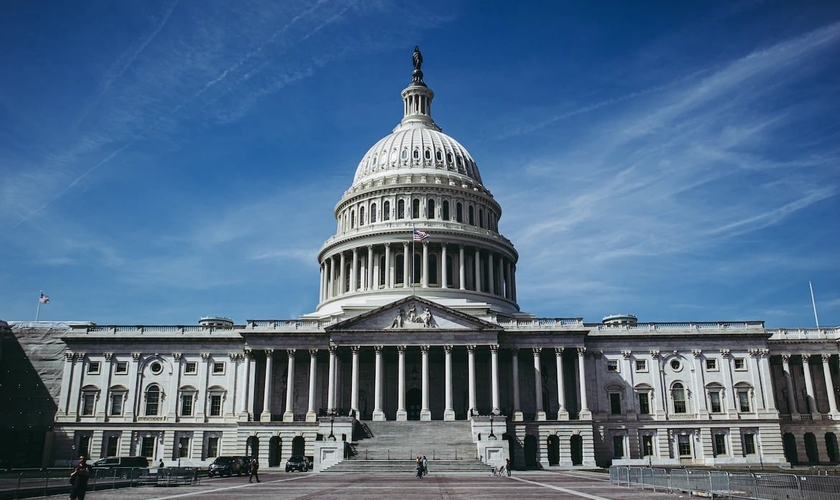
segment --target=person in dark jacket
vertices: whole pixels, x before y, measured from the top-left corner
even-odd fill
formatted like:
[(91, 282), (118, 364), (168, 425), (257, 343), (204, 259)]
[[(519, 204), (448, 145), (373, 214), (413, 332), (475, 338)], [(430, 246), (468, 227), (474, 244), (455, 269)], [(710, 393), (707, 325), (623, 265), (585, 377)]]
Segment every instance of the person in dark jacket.
[(249, 464), (250, 466), (250, 471), (249, 484), (255, 478), (258, 484), (260, 481), (258, 474), (259, 463), (256, 457), (252, 457)]
[(90, 468), (87, 464), (86, 460), (84, 456), (80, 456), (78, 464), (74, 468), (70, 476), (71, 490), (69, 500), (84, 500), (86, 492), (88, 480), (90, 475)]

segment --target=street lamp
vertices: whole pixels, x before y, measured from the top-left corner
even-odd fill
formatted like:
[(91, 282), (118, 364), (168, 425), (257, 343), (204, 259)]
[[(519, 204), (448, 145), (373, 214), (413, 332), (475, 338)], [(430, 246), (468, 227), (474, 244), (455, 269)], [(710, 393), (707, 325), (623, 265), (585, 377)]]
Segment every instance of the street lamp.
[(494, 416), (492, 415), (490, 415), (491, 432), (490, 433), (489, 438), (492, 439), (496, 439), (493, 429)]
[(329, 440), (335, 441), (336, 439), (333, 432), (334, 420), (334, 416), (330, 416), (330, 422), (331, 426), (330, 429), (330, 433), (328, 437)]
[(178, 447), (179, 450), (178, 455), (178, 466), (180, 469), (181, 465), (181, 459), (182, 455), (183, 443), (179, 442)]

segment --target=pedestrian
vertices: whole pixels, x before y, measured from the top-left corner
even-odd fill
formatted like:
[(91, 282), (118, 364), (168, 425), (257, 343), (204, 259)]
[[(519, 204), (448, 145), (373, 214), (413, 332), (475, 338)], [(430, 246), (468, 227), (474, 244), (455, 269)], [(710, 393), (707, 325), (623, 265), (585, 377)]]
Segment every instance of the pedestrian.
[(505, 467), (505, 471), (507, 476), (511, 476), (511, 462), (510, 458), (507, 458), (506, 461)]
[(423, 475), (423, 467), (422, 460), (420, 456), (418, 456), (416, 460), (416, 478), (421, 479), (422, 479)]
[(249, 464), (250, 471), (249, 484), (255, 478), (258, 484), (260, 481), (258, 474), (259, 463), (256, 457), (252, 457)]
[(163, 459), (160, 459), (159, 462), (158, 467), (160, 468), (164, 468), (165, 466)]
[(78, 464), (74, 468), (70, 476), (71, 491), (70, 494), (70, 500), (84, 500), (90, 473), (90, 468), (87, 464), (86, 460), (84, 456), (80, 456)]
[(428, 473), (428, 461), (425, 455), (422, 458), (423, 471), (423, 475), (427, 475)]

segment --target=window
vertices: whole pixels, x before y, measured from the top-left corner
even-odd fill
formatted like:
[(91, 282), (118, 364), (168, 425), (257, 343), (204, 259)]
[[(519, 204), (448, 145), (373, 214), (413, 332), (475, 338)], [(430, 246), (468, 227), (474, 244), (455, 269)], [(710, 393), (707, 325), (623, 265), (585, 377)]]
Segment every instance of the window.
[(743, 434), (744, 446), (744, 455), (751, 455), (756, 454), (755, 435), (751, 433)]
[(727, 455), (726, 446), (726, 434), (714, 434), (714, 439), (715, 455)]
[(649, 395), (646, 391), (638, 394), (639, 406), (639, 413), (645, 415), (650, 414), (649, 399)]
[(111, 435), (107, 437), (106, 444), (106, 456), (113, 457), (118, 455), (119, 436)]
[(420, 200), (415, 198), (412, 202), (412, 218), (415, 219), (419, 219), (420, 217)]
[(350, 213), (350, 227), (351, 229), (355, 228), (355, 210), (351, 210)]
[(81, 414), (84, 416), (92, 416), (94, 413), (96, 397), (96, 394), (92, 392), (84, 392), (82, 399), (82, 410)]
[(153, 374), (159, 374), (163, 371), (163, 367), (161, 363), (159, 362), (154, 362), (150, 365), (150, 369)]
[(449, 202), (448, 200), (444, 200), (442, 204), (442, 219), (447, 221), (450, 220), (449, 206)]
[(746, 370), (746, 365), (745, 358), (734, 358), (734, 369), (743, 371)]
[(81, 435), (79, 438), (79, 446), (78, 448), (79, 452), (79, 456), (83, 456), (88, 457), (90, 456), (90, 447), (91, 435)]
[(401, 153), (401, 159), (403, 160), (407, 160), (408, 156), (408, 154), (407, 149), (403, 149)]
[(674, 413), (686, 413), (686, 405), (685, 390), (683, 385), (678, 382), (673, 385), (672, 391), (672, 395), (674, 406)]
[(150, 458), (154, 456), (155, 441), (155, 437), (151, 436), (144, 436), (141, 441), (141, 450), (140, 454), (145, 457)]
[(223, 362), (214, 362), (213, 365), (213, 374), (224, 374), (225, 372), (225, 363)]
[(110, 415), (115, 416), (119, 416), (123, 414), (123, 401), (124, 403), (125, 392), (112, 392), (110, 399)]
[(374, 224), (377, 220), (377, 206), (375, 203), (371, 205), (370, 214), (370, 222)]
[(610, 396), (610, 402), (611, 414), (618, 415), (622, 413), (621, 404), (621, 400), (620, 393), (610, 393), (609, 398)]
[(618, 372), (619, 370), (618, 360), (607, 360), (607, 371), (610, 372)]
[(750, 407), (749, 394), (749, 390), (739, 390), (738, 393), (739, 411), (743, 413), (747, 413), (751, 411)]
[(468, 223), (471, 225), (475, 225), (474, 216), (474, 207), (469, 205), (468, 210)]
[(186, 392), (181, 394), (181, 416), (193, 416), (193, 409), (194, 393), (190, 392)]
[(427, 202), (427, 219), (434, 219), (435, 217), (435, 200), (433, 199), (428, 199)]
[(717, 371), (717, 360), (715, 359), (706, 359), (705, 362), (707, 371)]
[(413, 157), (415, 160), (419, 159), (419, 150), (415, 149), (413, 152)]
[(218, 452), (219, 438), (217, 437), (209, 437), (207, 443), (207, 457), (214, 457), (218, 456)]
[(431, 151), (428, 149), (427, 148), (424, 152), (424, 156), (425, 160), (431, 160)]
[(681, 363), (679, 360), (675, 359), (670, 362), (670, 364), (671, 368), (675, 371), (680, 371), (682, 367)]
[(365, 207), (363, 206), (359, 208), (359, 226), (363, 226), (365, 223)]
[(178, 458), (187, 458), (191, 455), (189, 454), (190, 448), (190, 437), (186, 436), (180, 436), (178, 443)]
[(87, 374), (98, 374), (100, 373), (100, 369), (101, 363), (98, 361), (90, 361), (87, 368)]
[(462, 223), (463, 221), (463, 210), (461, 202), (457, 202), (456, 205), (456, 222)]
[(185, 363), (184, 369), (184, 373), (187, 374), (196, 374), (197, 372), (197, 362), (191, 361)]
[(160, 398), (160, 389), (156, 385), (152, 385), (147, 389), (146, 396), (146, 401), (145, 416), (156, 416), (158, 413)]
[(653, 441), (653, 436), (649, 435), (642, 435), (642, 446), (643, 456), (654, 456)]
[(648, 371), (647, 367), (647, 363), (646, 360), (642, 359), (640, 360), (636, 360), (635, 363), (636, 371), (639, 372), (646, 372)]
[(624, 458), (624, 436), (613, 436), (613, 458)]
[(478, 210), (478, 215), (479, 227), (484, 228), (484, 221), (483, 210), (481, 209)]
[(222, 410), (222, 396), (218, 394), (214, 394), (210, 396), (210, 416), (221, 416)]
[(128, 363), (125, 361), (117, 361), (115, 364), (115, 374), (127, 374), (128, 372)]
[(397, 219), (404, 219), (405, 217), (405, 201), (400, 199), (397, 203)]
[(716, 390), (709, 393), (710, 403), (710, 411), (713, 413), (721, 413), (722, 411), (720, 392)]
[(691, 452), (690, 436), (688, 435), (682, 434), (677, 436), (678, 446), (678, 452), (681, 458), (687, 457), (691, 457), (692, 453)]
[(383, 210), (382, 217), (383, 221), (387, 221), (390, 220), (390, 201), (385, 201), (383, 204)]

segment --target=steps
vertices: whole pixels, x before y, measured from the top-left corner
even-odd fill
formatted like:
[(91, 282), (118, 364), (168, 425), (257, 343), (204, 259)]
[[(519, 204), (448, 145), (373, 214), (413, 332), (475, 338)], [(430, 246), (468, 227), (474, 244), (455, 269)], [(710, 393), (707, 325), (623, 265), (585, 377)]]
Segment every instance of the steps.
[[(387, 474), (391, 473), (412, 475), (416, 474), (416, 460), (377, 460), (349, 459), (323, 470), (324, 473), (338, 473)], [(429, 474), (442, 473), (492, 474), (492, 467), (473, 458), (462, 460), (428, 460)]]

